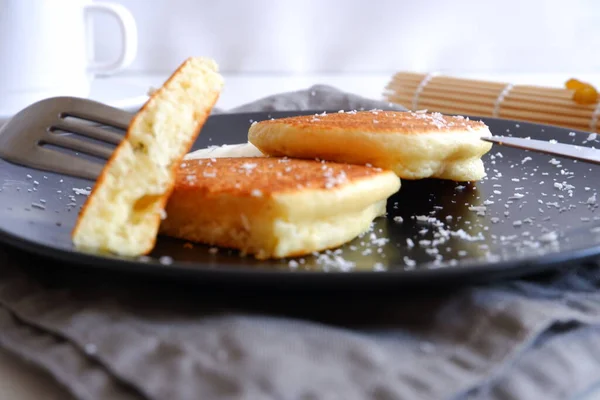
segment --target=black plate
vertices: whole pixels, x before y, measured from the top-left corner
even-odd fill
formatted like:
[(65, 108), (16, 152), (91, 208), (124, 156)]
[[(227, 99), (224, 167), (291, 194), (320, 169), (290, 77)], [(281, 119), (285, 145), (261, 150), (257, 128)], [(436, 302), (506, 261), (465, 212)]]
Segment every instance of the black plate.
[[(95, 267), (188, 279), (236, 281), (250, 283), (365, 285), (435, 284), (478, 281), (520, 276), (552, 268), (566, 261), (580, 261), (600, 254), (600, 220), (594, 200), (600, 168), (594, 165), (496, 145), (484, 158), (489, 177), (482, 181), (467, 185), (438, 180), (403, 181), (401, 191), (389, 200), (387, 218), (380, 218), (374, 223), (373, 231), (335, 251), (294, 260), (256, 261), (250, 257), (242, 258), (236, 252), (220, 249), (216, 254), (207, 247), (195, 244), (191, 247), (178, 240), (160, 237), (151, 257), (139, 259), (94, 256), (73, 250), (69, 235), (85, 196), (79, 189), (88, 189), (92, 182), (30, 169), (0, 161), (0, 236), (2, 241), (31, 252), (66, 261), (82, 268)], [(314, 112), (291, 112), (253, 113), (210, 116), (193, 149), (214, 145), (246, 142), (248, 127), (252, 121)], [(549, 139), (589, 146), (594, 144), (585, 132), (573, 132), (561, 128), (482, 117), (494, 134)]]

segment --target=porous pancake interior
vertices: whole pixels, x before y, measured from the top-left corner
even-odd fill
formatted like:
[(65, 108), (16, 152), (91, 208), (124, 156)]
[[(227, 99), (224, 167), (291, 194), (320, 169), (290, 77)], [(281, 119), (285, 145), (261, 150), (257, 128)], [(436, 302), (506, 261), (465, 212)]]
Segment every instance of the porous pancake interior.
[(293, 159), (256, 157), (252, 158), (223, 158), (203, 160), (185, 160), (178, 172), (175, 188), (166, 207), (167, 215), (161, 226), (161, 233), (167, 235), (224, 247), (236, 248), (261, 258), (294, 256), (339, 246), (367, 230), (373, 219), (385, 212), (386, 199), (400, 188), (400, 180), (392, 172), (364, 166), (342, 164)]
[(486, 175), (480, 158), (491, 149), (492, 144), (479, 139), (483, 136), (490, 136), (491, 132), (484, 123), (459, 116), (447, 116), (437, 113), (403, 112), (374, 110), (358, 112), (345, 112), (293, 117), (261, 121), (250, 126), (248, 140), (264, 153), (273, 156), (285, 156), (303, 158), (319, 158), (333, 161), (360, 164), (368, 164), (392, 170), (402, 178), (413, 179), (432, 177), (456, 180), (477, 180)]
[(76, 247), (85, 251), (133, 256), (144, 254), (152, 249), (158, 232), (163, 207), (174, 183), (175, 170), (182, 158), (189, 149), (219, 95), (223, 82), (217, 71), (217, 65), (212, 59), (190, 58), (155, 92), (144, 106), (132, 119), (126, 135), (104, 168), (83, 208), (71, 237)]

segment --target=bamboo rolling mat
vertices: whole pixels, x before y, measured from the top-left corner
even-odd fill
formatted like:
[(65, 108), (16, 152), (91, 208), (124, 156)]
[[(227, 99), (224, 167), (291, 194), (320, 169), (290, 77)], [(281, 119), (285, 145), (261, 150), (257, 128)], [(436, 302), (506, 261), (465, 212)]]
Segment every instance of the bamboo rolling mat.
[(431, 112), (469, 115), (483, 117), (493, 117), (547, 124), (592, 132), (596, 132), (600, 115), (600, 102), (593, 104), (578, 104), (573, 99), (573, 91), (567, 89), (484, 81), (431, 74), (423, 74), (408, 72), (397, 72), (385, 88), (384, 96), (388, 101), (400, 104), (412, 110), (426, 109)]

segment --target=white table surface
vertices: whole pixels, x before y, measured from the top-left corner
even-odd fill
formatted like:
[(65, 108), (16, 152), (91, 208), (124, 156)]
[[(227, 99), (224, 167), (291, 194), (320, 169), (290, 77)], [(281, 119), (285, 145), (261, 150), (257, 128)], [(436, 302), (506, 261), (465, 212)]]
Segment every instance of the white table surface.
[[(216, 106), (226, 109), (250, 102), (258, 98), (285, 91), (304, 89), (314, 84), (327, 84), (371, 98), (381, 99), (383, 90), (394, 72), (377, 74), (328, 74), (293, 76), (281, 75), (233, 75), (224, 73), (225, 79), (225, 87)], [(29, 400), (47, 399), (51, 400), (71, 398), (47, 373), (33, 367), (0, 349), (0, 399)], [(149, 87), (159, 86), (166, 78), (166, 74), (139, 75), (126, 74), (118, 76), (98, 79), (93, 85), (92, 98), (110, 100), (115, 104), (122, 104), (128, 106), (139, 104), (144, 98)], [(464, 76), (476, 79), (492, 80), (502, 82), (535, 84), (561, 87), (567, 79), (574, 77), (569, 74), (482, 74), (452, 74), (456, 76)], [(587, 400), (600, 399), (600, 387), (578, 397), (578, 400)], [(595, 75), (577, 75), (576, 78), (600, 85), (600, 74)]]

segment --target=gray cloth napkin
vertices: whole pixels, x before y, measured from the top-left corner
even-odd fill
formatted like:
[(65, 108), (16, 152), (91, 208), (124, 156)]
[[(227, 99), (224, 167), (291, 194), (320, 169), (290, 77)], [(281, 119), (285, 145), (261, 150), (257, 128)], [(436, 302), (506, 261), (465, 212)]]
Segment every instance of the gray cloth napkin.
[[(447, 290), (413, 293), (382, 293), (363, 291), (348, 293), (286, 292), (264, 293), (242, 288), (192, 286), (65, 266), (0, 245), (0, 346), (47, 371), (77, 399), (288, 399), (292, 400), (325, 399), (571, 399), (600, 383), (600, 276), (598, 265), (569, 266), (543, 277)], [(265, 98), (232, 111), (258, 110), (396, 108), (400, 107), (351, 95), (327, 86), (316, 86), (308, 89)]]

